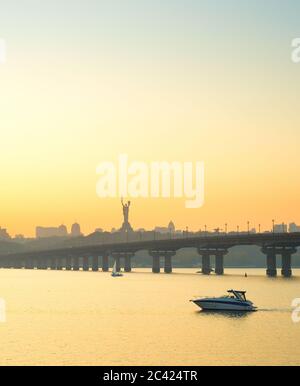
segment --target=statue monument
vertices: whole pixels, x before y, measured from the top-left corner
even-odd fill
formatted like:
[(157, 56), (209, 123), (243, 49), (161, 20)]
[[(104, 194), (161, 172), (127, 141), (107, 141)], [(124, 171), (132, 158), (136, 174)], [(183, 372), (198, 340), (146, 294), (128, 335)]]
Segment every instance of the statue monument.
[(121, 204), (122, 202), (123, 211), (123, 215), (124, 219), (122, 227), (120, 230), (122, 232), (133, 232), (133, 229), (129, 222), (129, 212), (131, 204), (131, 202), (129, 201), (126, 203), (125, 204), (123, 198), (122, 197)]

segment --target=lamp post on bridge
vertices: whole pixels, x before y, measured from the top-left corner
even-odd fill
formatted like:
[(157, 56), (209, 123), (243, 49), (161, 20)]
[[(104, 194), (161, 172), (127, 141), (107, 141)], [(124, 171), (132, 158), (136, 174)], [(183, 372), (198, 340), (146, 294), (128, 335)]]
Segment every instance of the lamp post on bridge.
[(247, 223), (248, 235), (250, 234), (250, 222), (248, 221)]
[(272, 222), (273, 230), (273, 234), (275, 234), (275, 221), (273, 218)]

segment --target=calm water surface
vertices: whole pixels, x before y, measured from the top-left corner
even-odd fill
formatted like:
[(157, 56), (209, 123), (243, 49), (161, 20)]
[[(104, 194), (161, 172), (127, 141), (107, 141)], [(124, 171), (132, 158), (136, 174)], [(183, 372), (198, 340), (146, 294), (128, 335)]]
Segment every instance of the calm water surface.
[[(227, 270), (225, 277), (207, 277), (195, 274), (195, 269), (178, 270), (172, 275), (154, 275), (146, 270), (138, 270), (121, 278), (113, 278), (107, 273), (51, 271), (0, 270), (0, 298), (5, 299), (7, 307), (7, 323), (0, 323), (0, 365), (220, 365), (280, 364), (287, 365), (300, 365), (300, 324), (293, 323), (291, 317), (291, 303), (294, 298), (300, 298), (300, 271), (294, 270), (296, 277), (292, 279), (267, 279), (263, 270), (248, 270), (249, 277), (245, 279), (243, 270)], [(215, 314), (203, 313), (189, 300), (196, 295), (221, 295), (229, 288), (246, 289), (249, 297), (260, 308), (259, 312), (245, 315)]]

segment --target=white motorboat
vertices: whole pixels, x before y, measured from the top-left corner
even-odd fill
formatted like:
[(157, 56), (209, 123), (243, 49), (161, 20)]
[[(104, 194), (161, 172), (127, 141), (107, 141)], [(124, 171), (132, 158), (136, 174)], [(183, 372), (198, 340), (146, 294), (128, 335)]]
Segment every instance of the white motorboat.
[(190, 300), (203, 310), (214, 311), (237, 311), (252, 312), (258, 310), (251, 301), (246, 299), (246, 291), (229, 290), (227, 295), (217, 298), (206, 298)]
[(122, 277), (123, 275), (123, 274), (117, 271), (117, 264), (115, 261), (113, 268), (113, 270), (111, 276), (114, 277)]

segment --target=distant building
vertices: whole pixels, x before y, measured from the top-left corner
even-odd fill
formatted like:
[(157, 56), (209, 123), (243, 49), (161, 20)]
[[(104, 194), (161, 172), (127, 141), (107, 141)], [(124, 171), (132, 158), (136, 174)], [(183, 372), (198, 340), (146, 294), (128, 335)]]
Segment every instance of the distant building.
[(156, 233), (166, 234), (175, 233), (176, 231), (176, 229), (174, 223), (171, 221), (168, 225), (167, 227), (156, 227), (155, 230)]
[(297, 233), (300, 232), (300, 226), (298, 226), (298, 225), (294, 223), (290, 223), (289, 226), (289, 232), (293, 233)]
[(175, 233), (176, 229), (174, 224), (173, 221), (171, 221), (168, 226), (169, 233)]
[(96, 228), (95, 231), (95, 233), (103, 233), (103, 229), (101, 228)]
[(78, 223), (74, 223), (71, 228), (71, 236), (73, 237), (77, 237), (82, 236), (81, 229), (80, 225)]
[(274, 233), (287, 233), (288, 229), (287, 225), (285, 224), (275, 224), (274, 227)]
[(4, 240), (8, 240), (11, 239), (11, 238), (6, 229), (0, 227), (0, 239)]
[(67, 229), (65, 225), (62, 225), (58, 227), (39, 227), (39, 225), (36, 229), (36, 238), (42, 238), (61, 237), (67, 237), (68, 235)]
[(24, 240), (25, 238), (26, 237), (22, 234), (17, 234), (15, 237), (16, 240)]
[(157, 233), (165, 234), (170, 232), (169, 231), (168, 228), (164, 227), (157, 227), (159, 226), (155, 227), (154, 231)]

